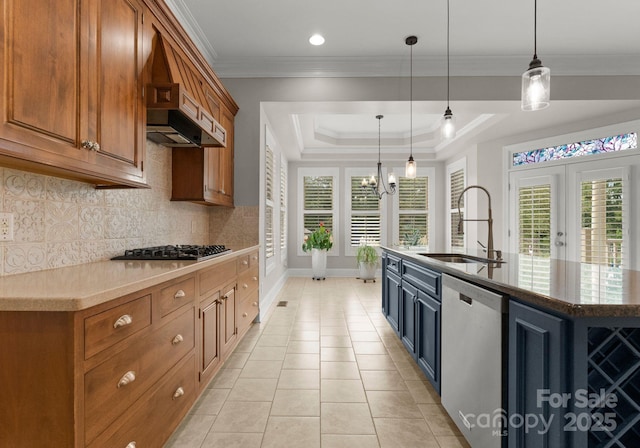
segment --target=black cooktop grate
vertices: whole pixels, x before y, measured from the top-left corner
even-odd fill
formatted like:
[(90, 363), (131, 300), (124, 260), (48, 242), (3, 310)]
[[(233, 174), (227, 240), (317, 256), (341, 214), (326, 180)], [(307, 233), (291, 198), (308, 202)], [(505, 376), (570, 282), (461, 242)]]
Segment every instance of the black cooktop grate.
[(183, 260), (202, 261), (231, 252), (231, 250), (222, 245), (168, 245), (166, 246), (159, 246), (126, 250), (124, 255), (113, 257), (112, 260)]

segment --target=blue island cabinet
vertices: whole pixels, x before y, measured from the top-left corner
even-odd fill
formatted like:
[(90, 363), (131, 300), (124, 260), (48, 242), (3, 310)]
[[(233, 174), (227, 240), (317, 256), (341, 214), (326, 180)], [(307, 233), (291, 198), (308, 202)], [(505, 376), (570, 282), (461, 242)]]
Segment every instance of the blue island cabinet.
[(563, 417), (566, 410), (557, 405), (555, 398), (560, 397), (569, 392), (567, 374), (570, 363), (568, 359), (567, 340), (569, 322), (562, 318), (511, 300), (509, 305), (508, 392), (509, 423), (508, 428), (508, 448), (537, 448), (566, 447), (568, 433), (564, 430)]
[(627, 448), (640, 446), (640, 319), (636, 317), (581, 317), (564, 315), (526, 305), (512, 299), (510, 303), (508, 407), (509, 423), (508, 434), (509, 448), (552, 447), (593, 448)]
[(383, 292), (382, 309), (391, 326), (400, 338), (403, 344), (432, 384), (438, 393), (440, 393), (440, 328), (441, 288), (440, 283), (441, 273), (432, 270), (404, 258), (400, 258), (388, 253), (383, 253)]
[(401, 293), (401, 282), (400, 273), (401, 259), (392, 255), (384, 253), (383, 256), (383, 312), (391, 326), (398, 336), (400, 334)]

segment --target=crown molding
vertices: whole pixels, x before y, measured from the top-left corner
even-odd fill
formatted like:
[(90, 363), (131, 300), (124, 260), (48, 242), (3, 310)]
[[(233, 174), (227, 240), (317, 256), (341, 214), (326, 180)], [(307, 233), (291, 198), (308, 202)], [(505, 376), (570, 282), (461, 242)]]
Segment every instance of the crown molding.
[[(407, 58), (398, 57), (258, 57), (217, 58), (215, 69), (220, 78), (314, 77), (409, 77)], [(551, 69), (552, 76), (595, 76), (640, 75), (640, 59), (633, 55), (541, 55), (543, 64)], [(451, 60), (451, 76), (520, 76), (528, 67), (530, 56), (512, 55), (510, 56), (457, 56)], [(414, 76), (446, 76), (446, 57), (414, 57)]]
[(202, 29), (198, 24), (188, 7), (185, 5), (184, 0), (164, 0), (166, 4), (176, 17), (187, 33), (191, 38), (196, 46), (210, 66), (213, 66), (218, 57), (214, 48)]

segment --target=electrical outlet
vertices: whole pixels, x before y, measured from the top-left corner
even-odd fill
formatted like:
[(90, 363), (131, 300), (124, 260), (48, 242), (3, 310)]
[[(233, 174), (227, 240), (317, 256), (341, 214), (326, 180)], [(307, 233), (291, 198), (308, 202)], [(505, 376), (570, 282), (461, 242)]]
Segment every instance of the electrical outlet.
[(12, 241), (14, 238), (14, 230), (13, 217), (13, 213), (0, 213), (0, 241)]

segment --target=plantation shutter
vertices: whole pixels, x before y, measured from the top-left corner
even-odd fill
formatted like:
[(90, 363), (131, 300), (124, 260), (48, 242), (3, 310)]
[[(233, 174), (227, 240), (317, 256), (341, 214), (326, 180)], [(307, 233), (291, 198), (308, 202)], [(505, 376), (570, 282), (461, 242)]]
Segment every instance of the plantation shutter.
[(417, 177), (413, 179), (400, 176), (398, 186), (398, 207), (399, 211), (398, 220), (398, 238), (401, 244), (413, 246), (418, 245), (429, 245), (428, 237), (429, 233), (428, 224), (428, 177)]
[(464, 180), (464, 169), (460, 169), (450, 174), (449, 184), (450, 192), (450, 239), (451, 248), (464, 248), (464, 234), (458, 231), (459, 218), (464, 218), (464, 197), (461, 198), (460, 203), (460, 214), (458, 214), (458, 199), (465, 187)]
[(380, 203), (379, 198), (368, 190), (364, 190), (361, 186), (362, 176), (351, 176), (350, 181), (351, 216), (350, 229), (350, 245), (355, 248), (365, 242), (369, 245), (379, 246), (381, 239), (381, 226)]
[(586, 263), (618, 267), (622, 266), (623, 254), (623, 197), (622, 193), (623, 183), (622, 177), (592, 181), (581, 182), (581, 262)]
[(274, 197), (274, 171), (275, 173), (274, 155), (272, 150), (267, 144), (265, 154), (265, 257), (269, 258), (274, 256), (274, 228), (273, 215), (274, 205), (273, 201)]
[(520, 269), (519, 270), (519, 284), (540, 293), (549, 294), (549, 285), (551, 246), (551, 184), (542, 184), (522, 187), (518, 188), (518, 248)]
[(540, 256), (549, 257), (551, 249), (551, 185), (538, 185), (519, 188), (519, 253)]
[(304, 233), (310, 233), (319, 227), (319, 223), (323, 222), (328, 231), (333, 232), (333, 184), (334, 178), (331, 176), (305, 176), (303, 181), (304, 207)]
[(286, 249), (287, 245), (287, 203), (286, 199), (287, 189), (287, 175), (286, 160), (281, 158), (280, 181), (280, 246), (281, 250)]

